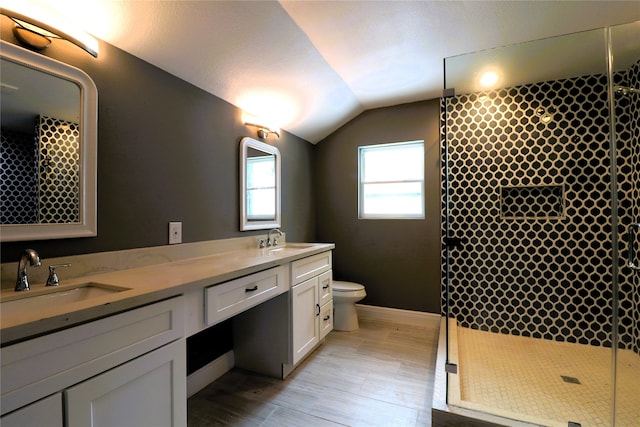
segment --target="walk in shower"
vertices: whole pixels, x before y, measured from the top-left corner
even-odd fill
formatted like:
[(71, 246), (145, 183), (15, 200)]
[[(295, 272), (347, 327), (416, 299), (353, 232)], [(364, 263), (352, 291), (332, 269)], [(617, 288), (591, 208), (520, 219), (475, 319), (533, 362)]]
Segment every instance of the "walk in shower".
[(442, 307), (446, 333), (447, 404), (451, 412), (504, 425), (605, 426), (640, 426), (640, 270), (640, 86), (640, 22), (549, 38), (445, 59), (445, 88), (441, 112), (443, 164), (443, 278)]

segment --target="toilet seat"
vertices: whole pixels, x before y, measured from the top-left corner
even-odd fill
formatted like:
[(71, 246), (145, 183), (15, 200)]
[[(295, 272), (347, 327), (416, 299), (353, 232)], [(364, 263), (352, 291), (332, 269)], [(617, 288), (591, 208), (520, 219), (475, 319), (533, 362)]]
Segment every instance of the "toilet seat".
[(333, 281), (332, 283), (332, 287), (334, 292), (350, 292), (364, 290), (364, 286), (363, 285), (351, 282), (337, 281)]

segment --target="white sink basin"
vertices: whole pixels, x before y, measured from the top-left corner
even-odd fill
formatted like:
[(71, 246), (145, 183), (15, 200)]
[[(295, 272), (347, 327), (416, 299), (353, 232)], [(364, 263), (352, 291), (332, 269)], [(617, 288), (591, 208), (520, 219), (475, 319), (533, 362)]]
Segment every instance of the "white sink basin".
[(268, 249), (268, 254), (277, 254), (277, 253), (286, 251), (287, 249), (292, 250), (296, 250), (309, 248), (314, 246), (314, 244), (312, 243), (287, 243), (283, 245), (275, 247), (275, 248)]
[(10, 316), (19, 313), (59, 305), (83, 301), (90, 299), (127, 290), (130, 288), (118, 287), (90, 282), (71, 287), (59, 288), (49, 288), (39, 291), (29, 291), (21, 292), (11, 296), (0, 302), (0, 313), (4, 316)]
[(289, 248), (300, 249), (309, 248), (315, 246), (315, 244), (313, 243), (287, 243), (283, 246), (286, 248), (288, 247)]

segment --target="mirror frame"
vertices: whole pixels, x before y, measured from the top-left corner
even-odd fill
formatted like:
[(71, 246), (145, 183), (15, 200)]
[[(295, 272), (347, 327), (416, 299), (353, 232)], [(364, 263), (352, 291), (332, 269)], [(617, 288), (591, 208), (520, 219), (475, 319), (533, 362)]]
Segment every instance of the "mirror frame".
[(68, 238), (90, 237), (97, 235), (97, 113), (98, 101), (97, 88), (90, 76), (80, 69), (4, 41), (0, 40), (0, 59), (6, 59), (29, 68), (70, 81), (78, 85), (80, 89), (80, 151), (81, 155), (80, 164), (79, 190), (80, 200), (79, 207), (80, 221), (76, 223), (50, 224), (0, 224), (0, 241), (5, 242), (11, 241), (42, 240)]
[[(239, 188), (240, 206), (240, 230), (243, 231), (277, 228), (281, 226), (281, 164), (280, 151), (275, 147), (248, 137), (243, 137), (240, 143), (240, 184)], [(276, 210), (274, 219), (264, 220), (256, 220), (252, 221), (248, 220), (246, 209), (247, 208), (246, 193), (245, 191), (247, 182), (246, 174), (247, 170), (246, 165), (248, 148), (252, 148), (275, 156), (276, 189), (276, 199), (275, 208)]]

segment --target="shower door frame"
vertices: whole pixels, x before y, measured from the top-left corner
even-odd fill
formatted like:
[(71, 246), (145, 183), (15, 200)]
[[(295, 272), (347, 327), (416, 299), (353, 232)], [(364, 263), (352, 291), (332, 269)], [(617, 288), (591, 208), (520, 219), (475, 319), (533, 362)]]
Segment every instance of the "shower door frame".
[(609, 117), (609, 131), (610, 159), (611, 165), (610, 169), (611, 191), (611, 215), (612, 263), (611, 267), (612, 285), (612, 340), (611, 363), (612, 374), (611, 383), (611, 426), (616, 426), (617, 355), (619, 336), (618, 337), (619, 307), (619, 245), (618, 230), (619, 214), (617, 164), (617, 145), (615, 111), (614, 74), (614, 65), (613, 48), (611, 34), (611, 27), (605, 27), (604, 32), (606, 51), (606, 59), (608, 83)]

